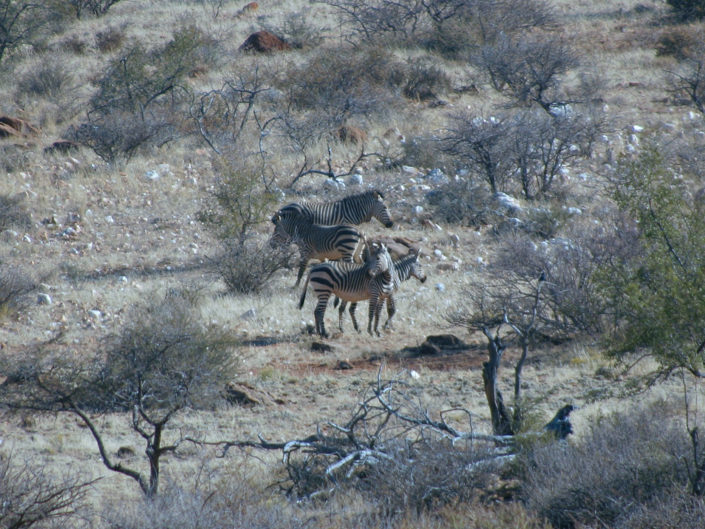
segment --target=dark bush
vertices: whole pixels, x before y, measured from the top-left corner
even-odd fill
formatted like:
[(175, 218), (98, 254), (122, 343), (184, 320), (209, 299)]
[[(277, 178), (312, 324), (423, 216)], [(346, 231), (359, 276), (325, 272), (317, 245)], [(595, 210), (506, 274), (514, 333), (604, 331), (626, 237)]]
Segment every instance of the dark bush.
[(9, 266), (0, 261), (0, 318), (12, 313), (23, 308), (28, 302), (28, 295), (36, 290), (37, 286), (37, 282), (21, 271), (19, 267)]
[(412, 100), (427, 101), (433, 101), (438, 99), (439, 95), (449, 91), (451, 87), (451, 83), (450, 79), (445, 71), (437, 65), (437, 62), (430, 58), (425, 60), (415, 60), (410, 63), (406, 72), (403, 90), (404, 96)]
[(295, 254), (291, 248), (273, 248), (264, 241), (251, 239), (241, 242), (236, 240), (222, 241), (222, 253), (211, 261), (212, 266), (224, 282), (229, 292), (236, 293), (249, 293), (258, 292), (268, 287), (268, 282), (279, 270), (291, 268)]
[(528, 508), (546, 519), (557, 529), (567, 529), (582, 525), (588, 526), (619, 527), (640, 510), (640, 506), (652, 502), (686, 486), (689, 480), (683, 461), (689, 457), (690, 448), (686, 430), (667, 415), (668, 406), (654, 405), (649, 407), (595, 419), (581, 440), (573, 444), (561, 442), (534, 447), (525, 457), (525, 483), (522, 491)]
[(667, 3), (671, 8), (679, 19), (684, 21), (691, 20), (699, 20), (705, 17), (705, 0), (667, 0)]
[(405, 78), (403, 64), (399, 63), (390, 52), (378, 47), (370, 47), (357, 50), (348, 48), (322, 50), (314, 53), (304, 64), (293, 66), (282, 80), (279, 88), (287, 94), (293, 108), (300, 111), (315, 111), (317, 116), (328, 116), (326, 126), (328, 130), (343, 124), (351, 117), (363, 118), (373, 115), (380, 117), (389, 112), (396, 95)]
[(5, 195), (0, 195), (0, 232), (13, 227), (28, 229), (31, 225), (31, 217), (24, 203), (24, 196), (21, 194), (13, 196)]
[(78, 512), (84, 507), (87, 490), (91, 483), (82, 481), (71, 472), (61, 476), (54, 476), (40, 464), (27, 462), (17, 464), (17, 458), (11, 453), (0, 455), (0, 527), (11, 529), (23, 529), (35, 526), (46, 527), (89, 527), (81, 523), (81, 518)]
[(104, 53), (115, 51), (122, 47), (126, 37), (124, 27), (109, 26), (105, 29), (96, 33), (96, 44), (99, 50)]
[(28, 95), (31, 97), (44, 97), (52, 99), (58, 99), (73, 84), (73, 76), (64, 63), (56, 58), (49, 58), (43, 60), (37, 65), (22, 75), (18, 81), (17, 85), (18, 89), (17, 93), (23, 96)]
[(433, 207), (433, 217), (435, 221), (477, 227), (494, 223), (500, 218), (491, 207), (491, 194), (484, 185), (466, 180), (453, 180), (428, 193), (426, 197), (427, 202)]
[(656, 47), (656, 52), (658, 56), (671, 56), (680, 61), (693, 56), (701, 42), (700, 33), (702, 29), (700, 27), (674, 26), (665, 30), (659, 35)]
[(188, 99), (188, 89), (184, 80), (194, 67), (204, 61), (204, 50), (209, 49), (209, 41), (201, 31), (191, 25), (175, 32), (172, 40), (162, 47), (149, 51), (136, 44), (110, 63), (99, 82), (98, 90), (88, 104), (87, 121), (68, 131), (67, 138), (90, 147), (103, 159), (110, 161), (122, 156), (129, 158), (141, 147), (161, 146), (176, 139), (181, 133), (186, 116), (185, 104)]

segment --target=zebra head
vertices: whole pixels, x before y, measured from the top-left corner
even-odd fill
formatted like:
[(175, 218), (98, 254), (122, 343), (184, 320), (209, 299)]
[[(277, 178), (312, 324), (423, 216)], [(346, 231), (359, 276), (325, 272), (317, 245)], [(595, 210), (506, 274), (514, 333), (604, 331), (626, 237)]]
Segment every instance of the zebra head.
[(427, 276), (423, 270), (422, 265), (419, 259), (420, 253), (418, 249), (416, 250), (412, 250), (411, 255), (415, 256), (411, 264), (409, 272), (409, 277), (414, 277), (422, 283), (426, 282)]
[(393, 262), (386, 245), (382, 243), (372, 243), (370, 248), (371, 254), (368, 263), (368, 274), (373, 277), (389, 271), (393, 269)]
[(276, 226), (269, 241), (271, 247), (288, 244), (292, 239), (292, 233), (289, 225), (290, 223), (277, 212), (271, 219), (272, 223)]
[(371, 212), (371, 216), (378, 219), (384, 226), (388, 228), (392, 227), (394, 223), (392, 219), (388, 209), (384, 201), (384, 196), (379, 190), (374, 190), (373, 195), (375, 199), (372, 206)]

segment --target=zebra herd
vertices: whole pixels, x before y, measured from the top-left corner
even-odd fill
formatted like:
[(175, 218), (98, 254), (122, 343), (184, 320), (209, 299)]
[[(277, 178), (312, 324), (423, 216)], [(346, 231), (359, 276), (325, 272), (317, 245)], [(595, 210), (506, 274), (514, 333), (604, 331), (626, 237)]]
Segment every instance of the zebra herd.
[(346, 307), (350, 303), (349, 311), (355, 330), (359, 332), (355, 311), (358, 301), (369, 300), (368, 333), (379, 335), (379, 317), (386, 301), (388, 317), (383, 327), (389, 327), (396, 310), (393, 294), (399, 287), (401, 282), (413, 277), (424, 283), (426, 277), (421, 267), (418, 250), (397, 260), (393, 260), (386, 245), (380, 242), (369, 242), (354, 225), (376, 218), (386, 227), (392, 227), (393, 223), (382, 193), (376, 189), (349, 196), (335, 202), (321, 203), (291, 203), (279, 209), (271, 219), (275, 227), (270, 241), (272, 245), (294, 243), (299, 247), (300, 259), (295, 287), (299, 285), (309, 260), (318, 259), (321, 263), (313, 266), (308, 273), (298, 307), (303, 308), (309, 283), (318, 299), (314, 311), (316, 333), (323, 337), (328, 337), (323, 320), (330, 296), (335, 296), (341, 300), (339, 311), (339, 329), (343, 333), (343, 318)]

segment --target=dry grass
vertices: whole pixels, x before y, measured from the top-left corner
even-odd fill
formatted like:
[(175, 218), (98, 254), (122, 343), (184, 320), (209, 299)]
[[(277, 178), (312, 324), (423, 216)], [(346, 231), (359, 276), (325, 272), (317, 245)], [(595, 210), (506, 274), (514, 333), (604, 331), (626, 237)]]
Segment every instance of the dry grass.
[[(85, 147), (67, 157), (44, 155), (41, 149), (59, 137), (67, 125), (83, 118), (83, 106), (105, 66), (121, 49), (99, 43), (98, 34), (110, 27), (124, 34), (123, 42), (139, 41), (148, 47), (163, 45), (185, 21), (209, 33), (221, 46), (218, 63), (188, 81), (194, 89), (214, 89), (236, 73), (257, 67), (275, 72), (309, 59), (314, 51), (306, 49), (265, 57), (242, 56), (236, 49), (253, 30), (285, 27), (287, 13), (307, 11), (325, 36), (324, 45), (337, 42), (336, 22), (329, 7), (303, 2), (260, 2), (259, 12), (236, 17), (245, 2), (219, 2), (129, 1), (116, 3), (105, 18), (76, 20), (50, 42), (48, 51), (16, 56), (15, 71), (27, 77), (46, 55), (63, 64), (72, 77), (58, 97), (20, 94), (10, 76), (0, 75), (0, 93), (14, 95), (0, 100), (0, 114), (18, 115), (43, 128), (38, 138), (0, 141), (19, 145), (0, 180), (0, 197), (21, 194), (32, 222), (0, 236), (0, 260), (8, 265), (37, 272), (53, 302), (47, 306), (32, 303), (10, 318), (0, 318), (0, 355), (22, 354), (26, 347), (62, 332), (61, 351), (78, 359), (100, 350), (103, 336), (120, 330), (132, 304), (185, 285), (202, 291), (201, 318), (203, 325), (222, 329), (243, 341), (240, 380), (270, 396), (261, 406), (227, 407), (179, 416), (177, 430), (199, 432), (217, 439), (250, 439), (260, 432), (268, 440), (279, 441), (312, 434), (319, 422), (347, 417), (359, 394), (381, 368), (384, 375), (405, 367), (417, 371), (429, 411), (462, 406), (472, 412), (475, 429), (489, 432), (489, 416), (480, 374), (487, 343), (481, 334), (469, 335), (466, 329), (449, 327), (443, 317), (463, 302), (462, 294), (484, 264), (492, 261), (497, 235), (490, 226), (478, 230), (439, 222), (441, 230), (425, 227), (413, 213), (414, 205), (431, 210), (402, 168), (382, 169), (370, 158), (361, 162), (365, 184), (383, 188), (397, 223), (391, 234), (419, 241), (428, 280), (423, 286), (411, 279), (398, 293), (394, 330), (378, 338), (355, 333), (346, 314), (346, 332), (329, 340), (332, 352), (312, 352), (313, 337), (305, 329), (314, 322), (311, 298), (300, 312), (296, 307), (301, 290), (293, 290), (294, 274), (279, 273), (260, 295), (226, 295), (222, 282), (205, 265), (217, 252), (217, 240), (196, 217), (215, 177), (210, 150), (192, 141), (176, 142), (138, 154), (131, 161), (107, 165)], [(645, 25), (662, 7), (662, 2), (612, 1), (554, 1), (559, 19), (591, 69), (599, 73), (603, 100), (614, 121), (610, 140), (616, 153), (624, 147), (634, 124), (650, 129), (673, 123), (676, 130), (703, 131), (703, 117), (690, 117), (688, 108), (671, 104), (662, 72), (674, 59), (655, 56), (655, 28)], [(525, 394), (535, 401), (530, 412), (541, 425), (567, 401), (581, 406), (572, 416), (577, 438), (596, 414), (624, 408), (623, 378), (603, 356), (599, 344), (549, 345), (533, 353), (524, 371)], [(103, 468), (89, 434), (70, 416), (4, 415), (3, 446), (55, 467), (80, 466), (89, 478), (102, 477), (90, 495), (98, 511), (108, 498), (136, 498), (134, 483)], [(450, 91), (442, 96), (447, 106), (435, 107), (412, 101), (385, 121), (369, 120), (367, 151), (387, 151), (401, 157), (404, 145), (383, 135), (396, 127), (406, 139), (437, 134), (447, 123), (447, 111), (463, 107), (487, 116), (503, 98), (483, 83), (479, 73), (466, 65), (440, 60), (454, 88), (475, 83), (479, 93)], [(446, 527), (511, 527), (519, 519), (525, 527), (542, 527), (517, 506), (500, 510), (500, 518), (463, 506), (440, 513)], [(592, 201), (595, 183), (577, 177), (579, 173), (600, 174), (608, 145), (599, 144), (593, 158), (573, 170), (564, 184), (569, 205), (578, 204), (586, 212), (600, 209)], [(428, 335), (452, 332), (475, 347), (462, 357), (418, 358), (403, 354), (403, 348), (420, 345)], [(233, 450), (224, 461), (226, 465), (243, 465), (263, 489), (278, 466), (273, 452), (250, 457)], [(204, 461), (211, 461), (215, 452), (192, 447), (165, 462), (165, 480), (193, 474)], [(109, 414), (102, 423), (109, 433), (109, 452), (129, 445), (139, 458), (143, 447), (123, 424), (127, 417)], [(299, 159), (290, 152), (281, 151), (268, 167), (283, 188), (294, 177)], [(324, 175), (302, 179), (296, 193), (280, 197), (282, 204), (302, 198), (331, 196), (323, 191)], [(332, 148), (337, 170), (345, 169), (359, 153), (356, 147), (335, 144)], [(519, 352), (510, 345), (499, 383), (508, 398), (513, 383), (511, 367)], [(679, 386), (671, 381), (654, 391), (654, 398), (677, 395)], [(361, 227), (369, 237), (391, 233), (375, 221)], [(330, 306), (326, 313), (328, 329), (337, 329), (337, 310)], [(328, 154), (325, 143), (311, 148), (311, 155), (323, 160)], [(398, 527), (432, 527), (439, 522), (414, 520)], [(400, 61), (424, 51), (390, 50)], [(257, 237), (267, 238), (271, 227), (266, 222), (256, 228)], [(365, 510), (359, 498), (348, 503), (349, 513)], [(357, 312), (360, 323), (367, 323), (366, 303)], [(450, 234), (458, 235), (460, 245), (451, 244)], [(633, 14), (638, 4), (651, 10)], [(344, 361), (353, 369), (336, 369)]]

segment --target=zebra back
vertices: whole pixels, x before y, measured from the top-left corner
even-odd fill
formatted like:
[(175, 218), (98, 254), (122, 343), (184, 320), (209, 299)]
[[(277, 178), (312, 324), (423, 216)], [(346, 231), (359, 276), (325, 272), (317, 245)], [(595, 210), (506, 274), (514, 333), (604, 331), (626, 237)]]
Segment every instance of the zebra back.
[(391, 227), (393, 223), (388, 209), (384, 202), (384, 196), (379, 190), (372, 190), (346, 197), (335, 202), (317, 203), (304, 202), (287, 204), (276, 213), (282, 217), (291, 216), (302, 216), (308, 218), (312, 223), (324, 225), (349, 224), (357, 225), (370, 220), (375, 217), (387, 227)]

